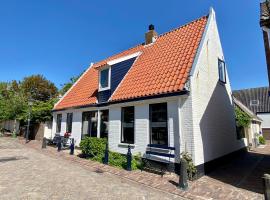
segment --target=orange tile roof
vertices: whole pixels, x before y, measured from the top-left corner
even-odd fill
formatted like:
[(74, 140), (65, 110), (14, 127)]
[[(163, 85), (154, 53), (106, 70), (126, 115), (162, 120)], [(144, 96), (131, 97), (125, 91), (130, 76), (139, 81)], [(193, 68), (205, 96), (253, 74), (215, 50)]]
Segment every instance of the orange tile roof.
[(71, 107), (93, 104), (97, 104), (98, 78), (98, 68), (104, 65), (109, 61), (140, 51), (142, 53), (136, 60), (131, 68), (110, 98), (110, 101), (117, 101), (157, 95), (182, 91), (187, 80), (195, 57), (207, 23), (207, 15), (192, 22), (164, 34), (160, 35), (154, 43), (146, 46), (140, 45), (117, 54), (95, 64), (89, 69), (77, 83), (55, 107), (55, 110)]

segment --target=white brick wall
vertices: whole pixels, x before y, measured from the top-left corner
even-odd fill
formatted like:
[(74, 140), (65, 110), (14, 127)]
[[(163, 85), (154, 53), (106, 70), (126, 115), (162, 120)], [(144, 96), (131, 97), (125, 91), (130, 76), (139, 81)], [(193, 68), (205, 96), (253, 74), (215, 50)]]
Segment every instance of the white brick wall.
[(263, 120), (262, 124), (262, 128), (270, 128), (270, 113), (258, 113), (257, 116), (261, 118)]
[[(226, 74), (227, 82), (225, 85), (219, 82), (218, 69), (218, 58), (225, 60), (224, 58), (218, 32), (214, 12), (212, 12), (208, 23), (208, 27), (196, 65), (193, 69), (190, 79), (191, 83), (191, 91), (190, 96), (192, 104), (191, 106), (193, 111), (193, 136), (194, 148), (190, 147), (193, 154), (195, 164), (198, 165), (239, 149), (246, 145), (244, 140), (237, 140), (236, 135), (234, 112), (231, 95), (231, 91), (228, 73)], [(188, 128), (182, 127), (186, 130)]]
[(167, 98), (148, 100), (141, 101), (137, 102), (133, 102), (122, 104), (112, 105), (110, 108), (110, 114), (109, 137), (109, 147), (111, 151), (122, 153), (127, 153), (127, 146), (120, 144), (121, 130), (121, 107), (128, 106), (135, 106), (135, 143), (133, 148), (132, 146), (132, 153), (135, 154), (139, 152), (143, 155), (146, 149), (147, 145), (150, 141), (149, 137), (150, 133), (149, 128), (149, 104), (156, 103), (167, 102), (168, 114), (168, 124), (169, 144), (170, 146), (178, 148), (176, 151), (178, 158), (179, 156), (179, 129), (178, 108), (178, 97), (172, 98)]

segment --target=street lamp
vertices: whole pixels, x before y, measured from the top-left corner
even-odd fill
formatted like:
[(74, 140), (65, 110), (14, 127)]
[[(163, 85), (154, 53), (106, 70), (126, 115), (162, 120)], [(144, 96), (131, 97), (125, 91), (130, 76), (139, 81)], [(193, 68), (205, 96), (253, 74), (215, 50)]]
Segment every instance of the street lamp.
[(26, 135), (26, 143), (30, 140), (28, 139), (29, 137), (29, 131), (30, 125), (31, 115), (31, 111), (33, 103), (31, 100), (28, 102), (29, 107), (28, 118), (27, 130)]

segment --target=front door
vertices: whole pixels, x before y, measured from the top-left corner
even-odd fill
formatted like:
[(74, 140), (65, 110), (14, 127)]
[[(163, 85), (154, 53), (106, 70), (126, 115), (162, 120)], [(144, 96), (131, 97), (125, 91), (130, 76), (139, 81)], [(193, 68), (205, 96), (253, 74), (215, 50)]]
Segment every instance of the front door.
[(98, 112), (96, 111), (87, 111), (82, 113), (82, 138), (86, 137), (84, 136), (97, 137), (97, 130)]

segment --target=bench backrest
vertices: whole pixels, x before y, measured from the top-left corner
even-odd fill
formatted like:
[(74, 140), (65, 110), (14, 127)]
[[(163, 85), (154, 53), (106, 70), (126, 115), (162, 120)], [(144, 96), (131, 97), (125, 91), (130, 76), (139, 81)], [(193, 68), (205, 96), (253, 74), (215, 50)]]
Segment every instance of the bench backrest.
[(147, 146), (146, 155), (154, 155), (162, 157), (171, 158), (175, 158), (175, 153), (174, 155), (175, 147), (171, 147), (164, 145), (148, 144)]

